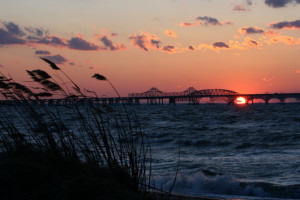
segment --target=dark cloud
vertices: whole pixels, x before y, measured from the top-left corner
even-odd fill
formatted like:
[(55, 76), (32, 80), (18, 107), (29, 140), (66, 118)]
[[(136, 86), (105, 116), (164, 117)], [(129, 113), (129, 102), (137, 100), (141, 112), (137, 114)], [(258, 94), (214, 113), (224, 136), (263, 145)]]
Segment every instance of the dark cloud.
[(27, 41), (22, 38), (25, 34), (20, 28), (18, 25), (12, 22), (1, 22), (1, 23), (3, 26), (3, 28), (0, 28), (0, 45), (4, 45), (19, 44), (25, 44), (26, 42)]
[(163, 51), (172, 52), (175, 50), (175, 46), (171, 45), (168, 45), (163, 47)]
[(287, 4), (292, 2), (292, 0), (265, 0), (265, 4), (266, 4), (271, 7), (277, 8), (279, 7), (283, 7), (287, 5)]
[(262, 44), (252, 39), (248, 38), (247, 37), (245, 41), (247, 41), (245, 43), (247, 47), (257, 47), (262, 46)]
[(246, 1), (247, 5), (250, 5), (248, 6), (252, 5), (252, 0), (248, 0)]
[(113, 44), (113, 42), (106, 37), (108, 36), (102, 36), (104, 37), (100, 38), (100, 41), (104, 44), (105, 48), (102, 49), (106, 50), (108, 49), (112, 51), (126, 49), (125, 45), (119, 44)]
[(41, 37), (50, 33), (48, 32), (50, 31), (46, 30), (42, 29), (44, 28), (38, 28), (28, 27), (23, 28), (27, 31), (26, 32), (30, 33), (31, 36), (37, 37)]
[(261, 29), (256, 27), (248, 26), (249, 27), (244, 27), (240, 29), (239, 30), (240, 33), (243, 34), (263, 34), (264, 32), (265, 31)]
[[(75, 37), (71, 38), (63, 38), (54, 35), (50, 35), (48, 31), (42, 28), (29, 27), (22, 27), (12, 22), (0, 22), (0, 45), (27, 44), (40, 44), (53, 46), (58, 47), (65, 47), (70, 49), (83, 50), (87, 51), (92, 50), (111, 50), (109, 51), (122, 50), (127, 49), (125, 45), (116, 43), (115, 44), (107, 37), (114, 37), (118, 35), (117, 33), (108, 32), (110, 33), (106, 36), (94, 36), (97, 38), (104, 44), (104, 47), (102, 48), (97, 44), (88, 41), (83, 38), (83, 36), (79, 35)], [(158, 48), (158, 42), (155, 37), (152, 37), (153, 41), (149, 41), (153, 46)], [(36, 54), (42, 54), (43, 52), (36, 51)]]
[(20, 28), (18, 25), (12, 22), (8, 22), (10, 23), (5, 23), (3, 24), (9, 33), (13, 34), (17, 36), (24, 36), (25, 34)]
[(70, 62), (69, 61), (69, 65), (74, 66), (75, 64), (76, 63)]
[(288, 21), (281, 22), (270, 24), (270, 27), (276, 29), (300, 29), (300, 20), (294, 20), (296, 21), (292, 21), (288, 22)]
[(68, 61), (68, 60), (59, 54), (57, 54), (53, 56), (45, 56), (43, 57), (57, 64), (63, 64)]
[(76, 37), (72, 38), (72, 39), (68, 41), (68, 46), (70, 49), (83, 50), (99, 50), (99, 47), (96, 45), (89, 42), (88, 42), (82, 38), (78, 37)]
[(233, 22), (229, 20), (227, 21), (221, 22), (217, 19), (212, 17), (204, 16), (200, 16), (195, 19), (195, 22), (182, 22), (181, 21), (180, 26), (189, 27), (205, 25), (207, 26), (208, 25), (228, 25), (233, 24)]
[(40, 43), (51, 44), (49, 43), (54, 42), (58, 43), (59, 41), (54, 40), (57, 39), (54, 37), (51, 42), (51, 38), (44, 36), (49, 32), (41, 28), (25, 27), (22, 28), (18, 25), (12, 22), (1, 22), (4, 28), (0, 28), (0, 44), (7, 44), (7, 45), (11, 44), (15, 44), (36, 43)]
[(159, 48), (159, 46), (161, 43), (161, 41), (157, 40), (151, 39), (151, 44), (157, 48)]
[(0, 45), (24, 44), (30, 43), (37, 44), (42, 44), (54, 46), (60, 46), (67, 47), (71, 49), (84, 50), (99, 50), (99, 47), (96, 45), (86, 41), (80, 37), (74, 37), (69, 40), (63, 39), (58, 36), (53, 36), (49, 35), (48, 31), (41, 28), (25, 27), (22, 29), (16, 24), (12, 22), (7, 23), (2, 21), (3, 29), (0, 25)]
[(299, 4), (300, 2), (300, 0), (265, 0), (265, 4), (271, 7), (275, 8), (279, 8), (287, 6), (287, 5), (292, 3), (297, 4)]
[(26, 42), (27, 41), (14, 34), (4, 29), (0, 28), (0, 45), (4, 45), (19, 44), (25, 44)]
[(4, 65), (0, 64), (0, 67), (4, 67)]
[(250, 42), (256, 46), (259, 44), (257, 42), (253, 40), (249, 40)]
[(50, 55), (51, 53), (49, 51), (43, 50), (36, 50), (35, 53), (37, 55)]
[(115, 46), (114, 46), (112, 41), (110, 40), (105, 36), (103, 36), (100, 40), (102, 41), (106, 48), (108, 48), (113, 51), (116, 50), (117, 50)]
[(213, 25), (221, 25), (221, 23), (215, 18), (206, 16), (200, 17), (200, 16), (195, 19), (198, 20), (205, 24), (206, 25), (210, 24)]
[(195, 50), (194, 46), (190, 45), (190, 47), (189, 45), (187, 49), (191, 51), (195, 51)]
[(142, 35), (135, 35), (137, 36), (133, 36), (129, 37), (129, 38), (135, 46), (137, 46), (142, 49), (146, 51), (150, 51), (149, 50), (146, 46), (146, 36)]
[(50, 45), (57, 46), (67, 46), (66, 42), (64, 42), (64, 40), (56, 36), (47, 36), (40, 38), (33, 36), (28, 36), (27, 38), (30, 42), (35, 43)]
[(221, 42), (215, 42), (214, 44), (213, 42), (213, 47), (216, 48), (230, 48), (229, 45), (225, 44), (227, 43)]

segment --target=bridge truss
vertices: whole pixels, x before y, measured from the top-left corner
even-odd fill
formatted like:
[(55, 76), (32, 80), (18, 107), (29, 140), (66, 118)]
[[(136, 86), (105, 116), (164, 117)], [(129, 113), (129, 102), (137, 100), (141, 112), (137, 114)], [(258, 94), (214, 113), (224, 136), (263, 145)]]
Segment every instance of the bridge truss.
[(252, 101), (252, 104), (254, 99), (259, 99), (263, 100), (267, 105), (271, 99), (278, 99), (281, 103), (285, 103), (286, 98), (293, 98), (299, 101), (300, 99), (300, 93), (285, 93), (263, 94), (242, 94), (231, 90), (223, 89), (211, 89), (197, 90), (193, 87), (188, 87), (185, 91), (179, 92), (164, 92), (154, 87), (143, 93), (130, 93), (127, 97), (138, 99), (149, 99), (149, 101), (155, 103), (161, 99), (168, 98), (170, 103), (173, 103), (186, 101), (192, 104), (196, 104), (200, 103), (201, 99), (205, 98), (209, 98), (209, 103), (219, 102), (223, 102), (229, 104), (233, 104), (237, 97), (244, 97), (247, 103)]

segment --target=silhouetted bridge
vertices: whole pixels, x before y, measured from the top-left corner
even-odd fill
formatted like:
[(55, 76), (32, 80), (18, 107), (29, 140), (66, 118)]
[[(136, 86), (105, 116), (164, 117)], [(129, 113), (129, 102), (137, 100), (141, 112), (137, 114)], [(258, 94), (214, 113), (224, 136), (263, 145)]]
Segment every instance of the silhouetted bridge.
[(300, 101), (300, 93), (285, 93), (263, 94), (241, 94), (230, 90), (222, 89), (213, 89), (197, 90), (191, 86), (186, 90), (182, 92), (165, 92), (161, 91), (154, 87), (149, 90), (145, 92), (141, 93), (130, 93), (128, 96), (138, 102), (139, 100), (146, 99), (148, 104), (162, 104), (165, 99), (167, 99), (169, 103), (174, 104), (177, 102), (181, 102), (185, 101), (191, 104), (196, 104), (200, 103), (201, 99), (208, 98), (210, 103), (219, 102), (223, 102), (229, 104), (234, 104), (234, 103), (238, 97), (242, 97), (246, 99), (246, 103), (252, 102), (256, 99), (262, 99), (267, 105), (271, 99), (278, 99), (283, 105), (286, 101), (286, 99), (293, 99), (296, 101)]
[[(149, 90), (145, 92), (141, 93), (129, 93), (127, 97), (112, 97), (90, 98), (61, 99), (44, 99), (37, 101), (31, 101), (28, 103), (34, 104), (57, 105), (84, 105), (88, 103), (92, 104), (113, 105), (119, 104), (122, 102), (126, 104), (133, 105), (138, 105), (143, 101), (148, 104), (152, 105), (157, 104), (164, 104), (164, 102), (171, 104), (175, 104), (181, 102), (187, 102), (190, 104), (199, 104), (203, 98), (208, 99), (208, 103), (222, 102), (229, 104), (234, 104), (237, 100), (238, 97), (242, 97), (246, 99), (246, 103), (253, 103), (253, 101), (258, 99), (263, 100), (265, 104), (269, 104), (271, 99), (277, 99), (280, 103), (284, 104), (288, 98), (298, 102), (300, 99), (300, 93), (284, 93), (262, 94), (241, 94), (230, 90), (222, 89), (213, 89), (197, 90), (191, 86), (186, 90), (182, 92), (165, 92), (161, 91), (154, 87)], [(8, 100), (1, 100), (0, 104), (4, 104), (6, 105), (11, 104), (20, 103), (20, 101)]]

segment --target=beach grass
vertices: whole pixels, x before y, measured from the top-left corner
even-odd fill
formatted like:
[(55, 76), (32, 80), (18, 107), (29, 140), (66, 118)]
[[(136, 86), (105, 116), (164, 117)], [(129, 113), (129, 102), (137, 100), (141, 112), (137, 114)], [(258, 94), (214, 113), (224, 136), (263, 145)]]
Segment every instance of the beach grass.
[[(12, 105), (1, 105), (0, 120), (0, 180), (1, 184), (0, 199), (156, 199), (164, 195), (150, 195), (153, 190), (151, 186), (151, 148), (147, 137), (141, 129), (138, 118), (135, 114), (127, 109), (125, 103), (121, 102), (121, 106), (115, 107), (103, 104), (94, 105), (88, 101), (83, 107), (78, 104), (81, 98), (89, 98), (75, 82), (60, 68), (54, 63), (49, 60), (42, 58), (56, 73), (60, 73), (67, 81), (54, 79), (49, 73), (40, 69), (26, 71), (36, 85), (34, 88), (15, 82), (12, 77), (3, 75), (0, 78), (0, 92), (4, 100), (11, 100)], [(42, 99), (48, 98), (58, 97), (71, 100), (75, 103), (61, 109), (57, 106), (50, 106), (42, 103)], [(119, 97), (118, 92), (110, 81), (102, 75), (96, 73), (92, 78), (102, 81), (107, 81)], [(64, 112), (68, 112), (72, 123), (68, 124), (63, 118)]]

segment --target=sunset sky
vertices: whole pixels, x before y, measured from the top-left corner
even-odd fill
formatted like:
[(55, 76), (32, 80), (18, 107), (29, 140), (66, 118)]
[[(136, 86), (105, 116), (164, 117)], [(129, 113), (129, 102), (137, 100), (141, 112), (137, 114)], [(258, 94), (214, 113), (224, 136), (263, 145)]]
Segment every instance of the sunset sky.
[(192, 86), (199, 90), (219, 88), (227, 89), (242, 93), (249, 93), (300, 92), (300, 0), (115, 0), (0, 0), (0, 71), (5, 74), (10, 74), (17, 82), (28, 83), (29, 78), (25, 70), (42, 69), (55, 74), (52, 69), (38, 57), (44, 57), (56, 63), (76, 82), (83, 88), (96, 91), (100, 95), (115, 96), (107, 83), (94, 80), (90, 78), (95, 72), (104, 75), (116, 86), (122, 96), (126, 96), (131, 92), (144, 92), (154, 86), (165, 92), (182, 91)]

